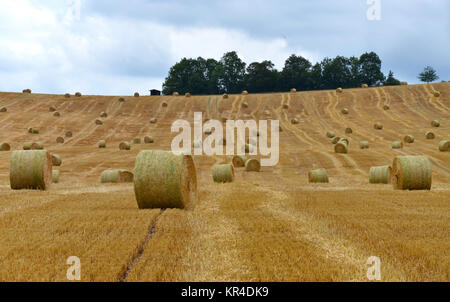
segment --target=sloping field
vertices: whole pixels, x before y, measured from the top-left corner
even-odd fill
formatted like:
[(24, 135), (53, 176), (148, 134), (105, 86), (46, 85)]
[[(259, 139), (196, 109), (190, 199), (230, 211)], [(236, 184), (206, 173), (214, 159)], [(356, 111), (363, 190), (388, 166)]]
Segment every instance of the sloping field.
[[(67, 258), (74, 255), (81, 259), (81, 281), (366, 281), (367, 259), (374, 255), (381, 259), (381, 276), (383, 281), (450, 281), (450, 152), (438, 152), (438, 141), (450, 138), (450, 82), (430, 85), (404, 86), (346, 90), (341, 94), (331, 91), (268, 94), (232, 95), (226, 100), (222, 96), (164, 97), (125, 97), (126, 102), (118, 102), (118, 97), (88, 96), (66, 98), (62, 95), (0, 93), (0, 106), (7, 106), (7, 112), (0, 112), (0, 142), (9, 142), (13, 150), (21, 149), (24, 142), (41, 141), (49, 151), (62, 156), (60, 182), (47, 191), (11, 191), (9, 183), (9, 159), (12, 151), (0, 152), (0, 281), (66, 281)], [(171, 140), (177, 134), (169, 132), (172, 122), (180, 118), (193, 122), (193, 113), (202, 111), (205, 119), (278, 119), (283, 130), (280, 134), (280, 161), (276, 167), (263, 167), (260, 173), (247, 173), (237, 168), (235, 183), (218, 185), (212, 181), (211, 170), (212, 164), (231, 162), (228, 156), (195, 156), (199, 189), (198, 200), (191, 210), (138, 210), (132, 184), (100, 184), (100, 173), (107, 168), (133, 169), (135, 159), (140, 150), (151, 149), (170, 150)], [(431, 191), (394, 191), (391, 185), (368, 185), (368, 173), (371, 166), (390, 165), (395, 155), (428, 155), (432, 163), (433, 182)], [(329, 129), (350, 140), (349, 154), (336, 154), (326, 133)], [(308, 171), (313, 168), (327, 168), (330, 184), (308, 184)], [(118, 143), (152, 135), (156, 143), (133, 145), (129, 152), (119, 150)], [(415, 136), (415, 142), (397, 150), (391, 149), (391, 142), (402, 139), (407, 133)], [(62, 144), (56, 144), (56, 137), (63, 136), (68, 130), (74, 134)], [(109, 113), (102, 126), (94, 124), (102, 111)], [(358, 145), (361, 140), (369, 141), (370, 148), (362, 150)], [(437, 138), (429, 141), (425, 138), (426, 131), (433, 131)], [(27, 127), (40, 128), (40, 134), (28, 134)], [(107, 149), (99, 149), (96, 142), (106, 139)], [(56, 117), (48, 110), (53, 105), (62, 116)], [(374, 130), (374, 122), (382, 122), (383, 130)], [(431, 127), (431, 120), (440, 120), (440, 128)], [(295, 116), (301, 120), (297, 126), (289, 123)], [(340, 112), (345, 106), (350, 110), (347, 116)], [(344, 134), (347, 127), (353, 128), (353, 134)], [(151, 117), (157, 118), (157, 124), (148, 123)], [(432, 96), (435, 89), (441, 93), (440, 97)], [(390, 110), (383, 110), (383, 104), (390, 104)], [(248, 109), (241, 106), (244, 101), (249, 104)], [(283, 109), (283, 104), (289, 104), (289, 109)]]

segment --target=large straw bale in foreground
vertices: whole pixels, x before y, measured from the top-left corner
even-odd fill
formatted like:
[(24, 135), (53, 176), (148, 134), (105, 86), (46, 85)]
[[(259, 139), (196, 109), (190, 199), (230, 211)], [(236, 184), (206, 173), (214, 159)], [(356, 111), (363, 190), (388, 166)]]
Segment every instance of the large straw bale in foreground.
[(245, 156), (241, 155), (235, 155), (232, 160), (233, 166), (236, 167), (244, 167), (247, 160), (247, 158)]
[(386, 184), (390, 183), (391, 173), (391, 167), (389, 166), (375, 166), (370, 168), (369, 173), (369, 183), (376, 184)]
[(46, 190), (50, 187), (52, 179), (52, 160), (50, 155), (46, 150), (30, 151), (13, 151), (10, 160), (10, 181), (11, 189), (15, 190), (26, 189), (33, 189)]
[(392, 171), (392, 181), (394, 189), (407, 190), (430, 190), (432, 182), (432, 170), (431, 163), (427, 156), (398, 156), (393, 160)]
[(261, 167), (260, 162), (256, 159), (248, 159), (245, 163), (245, 170), (248, 172), (259, 172)]
[(119, 169), (109, 169), (111, 170), (106, 170), (102, 172), (101, 177), (101, 183), (120, 183), (133, 182), (133, 173), (130, 172), (125, 170)]
[(52, 170), (52, 183), (57, 183), (59, 182), (59, 178), (60, 172), (59, 170)]
[(329, 181), (328, 177), (327, 170), (323, 168), (318, 169), (310, 170), (308, 174), (308, 178), (310, 183), (328, 183)]
[(439, 147), (439, 151), (443, 152), (448, 151), (450, 151), (450, 141), (446, 140), (442, 140), (441, 142), (440, 140)]
[(223, 164), (219, 165), (214, 165), (212, 169), (212, 174), (214, 182), (223, 183), (233, 182), (234, 176), (234, 169), (232, 164)]
[(146, 150), (140, 152), (137, 157), (135, 164), (134, 187), (136, 198), (139, 208), (184, 208), (188, 207), (190, 203), (195, 202), (197, 190), (197, 181), (195, 164), (191, 155), (177, 155), (171, 152), (156, 150)]

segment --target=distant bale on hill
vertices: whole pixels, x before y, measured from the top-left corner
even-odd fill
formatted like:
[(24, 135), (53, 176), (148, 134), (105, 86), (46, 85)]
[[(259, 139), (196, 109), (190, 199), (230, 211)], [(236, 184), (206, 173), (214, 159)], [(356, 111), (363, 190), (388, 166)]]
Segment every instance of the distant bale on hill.
[(179, 93), (177, 92), (173, 92), (173, 94), (172, 95), (177, 97), (178, 95), (179, 97)]
[(151, 118), (150, 121), (151, 124), (155, 124), (157, 121), (157, 119), (155, 118)]
[(232, 160), (233, 166), (236, 167), (244, 167), (247, 160), (247, 158), (243, 155), (235, 155)]
[(441, 142), (440, 140), (439, 147), (439, 151), (443, 152), (450, 151), (450, 141), (446, 140), (442, 140)]
[(109, 115), (105, 112), (101, 112), (100, 115), (100, 117), (105, 118)]
[(248, 159), (245, 163), (245, 171), (250, 172), (260, 172), (260, 168), (261, 168), (260, 162), (256, 159)]
[(389, 110), (390, 109), (390, 105), (389, 104), (385, 104), (383, 107), (384, 110)]
[(360, 148), (363, 149), (368, 149), (369, 147), (369, 142), (367, 141), (360, 141)]
[(404, 86), (408, 85), (408, 82), (404, 81), (403, 82), (402, 80), (401, 85)]
[(33, 142), (31, 145), (31, 150), (43, 150), (44, 148), (44, 146), (42, 142)]
[(317, 169), (311, 170), (309, 171), (308, 176), (309, 183), (328, 183), (329, 181), (327, 170), (323, 168), (319, 168), (321, 169)]
[(145, 144), (149, 144), (154, 143), (154, 141), (153, 137), (149, 136), (145, 136), (144, 138), (144, 142)]
[(60, 113), (57, 111), (56, 110), (53, 114), (54, 117), (60, 117)]
[(344, 108), (341, 110), (342, 114), (346, 114), (345, 115), (349, 114), (349, 109), (348, 108)]
[(228, 183), (233, 182), (234, 178), (234, 169), (232, 164), (222, 164), (220, 165), (214, 165), (212, 169), (212, 171), (213, 181), (217, 183)]
[(56, 142), (61, 144), (65, 142), (64, 138), (62, 137), (57, 137), (56, 140)]
[(41, 131), (37, 128), (31, 128), (31, 133), (34, 134), (39, 134), (40, 132)]
[(161, 106), (162, 104), (162, 107), (166, 108), (164, 107), (168, 107), (168, 103), (164, 101), (165, 102), (162, 102)]
[(60, 172), (59, 170), (52, 170), (52, 183), (57, 183), (59, 182), (59, 178)]
[(29, 189), (47, 190), (50, 187), (52, 179), (52, 160), (50, 154), (45, 150), (41, 150), (37, 151), (13, 151), (10, 160), (10, 185), (12, 190)]
[(285, 103), (281, 106), (283, 106), (283, 109), (288, 109), (289, 108), (289, 104)]
[(433, 93), (434, 97), (438, 98), (436, 97), (440, 97), (440, 92), (438, 91), (436, 91)]
[(407, 143), (413, 143), (415, 139), (413, 135), (407, 135), (404, 137), (404, 141)]
[(430, 162), (427, 156), (398, 156), (394, 158), (392, 169), (392, 181), (394, 189), (403, 190), (430, 190), (432, 183), (432, 167)]
[(68, 93), (67, 92), (64, 96), (66, 97), (64, 98), (69, 98), (72, 96)]
[(98, 119), (96, 119), (95, 122), (96, 125), (103, 125), (103, 121), (102, 121)]
[(379, 122), (378, 122), (374, 124), (374, 129), (378, 130), (382, 130), (383, 129), (383, 125)]
[(392, 144), (392, 149), (399, 149), (403, 148), (403, 143), (400, 141), (394, 141)]
[(242, 93), (242, 95), (248, 95), (248, 91), (247, 90), (243, 90)]
[(133, 180), (134, 176), (132, 172), (125, 170), (120, 169), (117, 169), (113, 170), (106, 170), (102, 172), (101, 177), (101, 183), (126, 183), (133, 182)]
[(340, 153), (344, 154), (348, 153), (348, 140), (344, 139), (340, 139), (336, 144), (334, 150), (335, 148), (335, 153)]
[(100, 140), (98, 143), (98, 147), (101, 148), (106, 148), (106, 142), (104, 140)]
[(5, 107), (0, 107), (0, 112), (7, 112), (7, 108)]
[(438, 120), (433, 120), (431, 123), (432, 127), (440, 127), (440, 121)]
[(296, 88), (291, 88), (290, 91), (292, 93), (296, 93), (297, 92)]
[(10, 144), (6, 143), (1, 143), (0, 146), (0, 151), (10, 151), (11, 147)]
[(73, 135), (71, 131), (67, 131), (65, 134), (66, 138), (69, 138), (73, 136)]
[(297, 118), (293, 118), (292, 120), (291, 118), (291, 123), (294, 124), (299, 124), (299, 119)]
[(336, 144), (341, 140), (341, 138), (337, 136), (336, 136), (332, 138), (331, 143), (335, 145)]
[(27, 142), (23, 144), (23, 150), (31, 150), (31, 144), (33, 143)]
[(61, 157), (57, 154), (51, 154), (52, 161), (52, 165), (55, 166), (61, 166), (62, 162), (62, 161)]
[(352, 128), (349, 127), (345, 129), (345, 133), (348, 134), (352, 134), (353, 133)]
[(137, 92), (135, 92), (134, 95), (134, 97), (138, 98), (139, 96), (140, 98), (140, 94)]
[(49, 112), (55, 112), (56, 110), (56, 108), (52, 106), (49, 107)]
[(120, 102), (125, 102), (125, 99), (122, 97), (121, 97), (117, 100)]
[(343, 91), (343, 89), (341, 88), (337, 88), (336, 91), (338, 93), (342, 93)]
[(188, 91), (185, 95), (185, 97), (189, 97), (187, 98), (191, 97), (191, 95)]
[(249, 106), (249, 104), (247, 102), (243, 102), (242, 105), (243, 108), (248, 108)]
[(80, 97), (83, 95), (79, 92), (76, 92), (75, 95), (76, 97)]
[(25, 89), (24, 88), (23, 93), (31, 93), (32, 92), (31, 89)]
[(368, 85), (366, 84), (362, 84), (361, 87), (364, 88), (368, 88)]
[(432, 132), (429, 131), (425, 133), (426, 140), (427, 139), (433, 139), (435, 138), (435, 134)]
[(391, 182), (391, 167), (389, 166), (375, 166), (370, 168), (369, 175), (369, 183), (374, 184), (387, 184)]
[(119, 149), (122, 150), (130, 150), (131, 148), (131, 147), (130, 143), (125, 141), (126, 142), (121, 142), (119, 145)]
[(229, 95), (227, 94), (223, 94), (222, 98), (223, 96), (223, 99), (228, 99)]
[(329, 138), (333, 138), (337, 135), (332, 131), (327, 131), (326, 136)]

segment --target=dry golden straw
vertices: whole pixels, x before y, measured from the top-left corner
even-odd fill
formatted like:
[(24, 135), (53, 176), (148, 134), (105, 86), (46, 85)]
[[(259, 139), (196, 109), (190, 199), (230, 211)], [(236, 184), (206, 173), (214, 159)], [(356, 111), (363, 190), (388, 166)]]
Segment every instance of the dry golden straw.
[(394, 189), (405, 190), (430, 190), (432, 183), (432, 170), (431, 163), (427, 156), (398, 156), (393, 160), (392, 171), (392, 181)]
[(236, 167), (244, 167), (247, 160), (247, 158), (243, 155), (235, 155), (232, 160), (233, 166)]
[(195, 164), (191, 155), (177, 155), (171, 152), (156, 150), (146, 151), (139, 152), (135, 164), (134, 186), (135, 194), (139, 209), (152, 208), (186, 208), (196, 200), (197, 186), (197, 181)]
[(101, 183), (122, 183), (133, 182), (133, 173), (129, 171), (120, 169), (115, 169), (111, 170), (106, 170), (102, 172), (101, 177)]
[(391, 167), (386, 165), (387, 166), (375, 166), (370, 168), (369, 175), (369, 183), (374, 184), (387, 184), (391, 182)]
[(328, 177), (327, 170), (323, 168), (319, 168), (321, 169), (317, 169), (311, 170), (309, 171), (308, 176), (309, 183), (328, 183), (329, 181)]
[(285, 103), (284, 102), (283, 107), (284, 109), (288, 109), (289, 108), (289, 104)]
[(259, 172), (261, 167), (259, 161), (255, 159), (248, 159), (245, 163), (245, 171), (250, 172)]
[(46, 190), (50, 187), (52, 179), (52, 160), (50, 154), (45, 150), (40, 150), (38, 151), (13, 151), (10, 160), (10, 185), (12, 190), (29, 189), (33, 189)]
[(232, 164), (222, 164), (220, 165), (214, 165), (212, 169), (212, 174), (214, 182), (220, 183), (224, 183), (233, 182), (234, 176), (234, 169)]
[(139, 138), (135, 138), (133, 141), (134, 144), (141, 144), (141, 139)]

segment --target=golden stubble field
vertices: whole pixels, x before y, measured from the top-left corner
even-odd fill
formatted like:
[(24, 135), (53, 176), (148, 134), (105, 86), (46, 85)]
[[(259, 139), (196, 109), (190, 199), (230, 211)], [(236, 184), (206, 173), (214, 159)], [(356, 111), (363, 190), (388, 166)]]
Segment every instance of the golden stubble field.
[[(67, 258), (74, 255), (81, 259), (81, 281), (367, 281), (367, 257), (376, 256), (381, 260), (382, 281), (450, 281), (450, 152), (438, 152), (438, 141), (450, 138), (450, 83), (346, 90), (341, 94), (331, 91), (246, 95), (232, 95), (226, 100), (220, 96), (166, 97), (125, 97), (126, 102), (118, 102), (118, 96), (89, 96), (65, 98), (61, 95), (0, 93), (0, 106), (7, 106), (7, 112), (0, 113), (0, 142), (9, 142), (14, 150), (21, 149), (24, 142), (42, 141), (47, 149), (62, 156), (60, 182), (47, 191), (11, 191), (9, 184), (9, 159), (12, 151), (0, 152), (0, 281), (66, 281)], [(107, 168), (133, 169), (135, 159), (140, 150), (151, 149), (170, 150), (170, 142), (177, 133), (169, 133), (172, 122), (180, 118), (193, 121), (193, 113), (202, 111), (205, 119), (278, 119), (283, 130), (280, 134), (280, 161), (276, 167), (263, 167), (260, 173), (249, 173), (237, 168), (235, 182), (231, 184), (214, 184), (211, 174), (212, 164), (230, 162), (226, 156), (195, 156), (198, 181), (198, 199), (191, 210), (138, 210), (132, 184), (100, 184), (100, 173)], [(391, 185), (368, 185), (368, 171), (371, 166), (391, 164), (395, 155), (429, 155), (433, 169), (432, 191), (394, 191)], [(331, 129), (339, 136), (350, 138), (349, 154), (335, 154), (329, 138), (324, 134)], [(310, 168), (328, 169), (330, 184), (309, 184), (307, 175)], [(118, 149), (120, 141), (152, 135), (156, 144), (132, 145), (131, 152)], [(407, 134), (413, 134), (416, 142), (396, 151), (390, 147), (393, 141), (402, 139)], [(74, 134), (62, 144), (56, 144), (56, 138), (70, 130)], [(96, 125), (95, 121), (103, 110), (109, 114), (102, 125)], [(359, 140), (369, 140), (370, 148), (362, 151), (359, 147)], [(40, 134), (27, 134), (27, 127), (40, 127)], [(107, 149), (98, 149), (97, 143), (101, 138), (107, 141)], [(56, 107), (61, 116), (55, 118), (49, 110), (50, 105)], [(425, 139), (426, 131), (433, 131), (437, 137), (433, 140)], [(440, 128), (430, 127), (433, 119), (441, 120)], [(385, 125), (382, 131), (373, 129), (375, 121)], [(290, 119), (300, 118), (300, 125), (291, 125)], [(344, 107), (350, 108), (348, 116), (340, 113)], [(353, 134), (345, 135), (347, 126), (353, 128)], [(432, 95), (435, 89), (442, 94), (438, 99)], [(157, 117), (157, 124), (148, 123), (151, 117)], [(385, 103), (390, 104), (390, 110), (382, 110)], [(244, 101), (249, 104), (248, 108), (241, 107)], [(289, 109), (283, 109), (283, 104), (289, 104)], [(165, 100), (169, 107), (160, 106)]]

